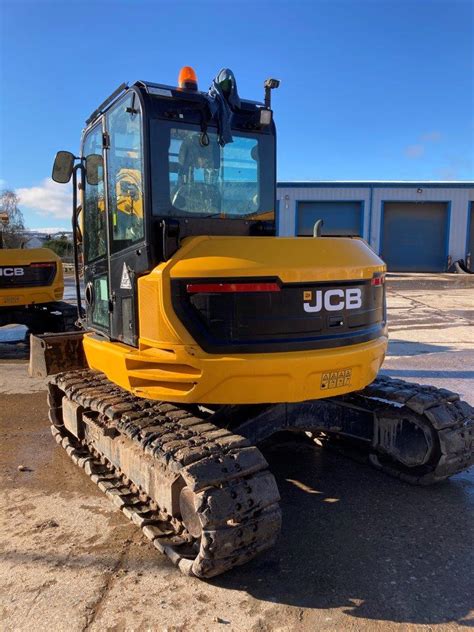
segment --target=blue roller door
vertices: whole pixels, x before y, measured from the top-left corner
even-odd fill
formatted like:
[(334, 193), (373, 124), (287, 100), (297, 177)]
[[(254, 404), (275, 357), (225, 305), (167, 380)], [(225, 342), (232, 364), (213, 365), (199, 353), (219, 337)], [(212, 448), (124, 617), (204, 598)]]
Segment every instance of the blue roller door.
[(297, 216), (296, 229), (297, 235), (312, 235), (315, 222), (319, 219), (323, 219), (324, 222), (322, 230), (322, 234), (327, 235), (357, 235), (362, 236), (363, 212), (363, 202), (355, 201), (329, 201), (325, 202), (321, 201), (304, 201), (297, 204)]
[(381, 255), (387, 265), (389, 271), (440, 272), (446, 270), (447, 260), (448, 210), (446, 203), (416, 203), (386, 202), (383, 206), (382, 240)]

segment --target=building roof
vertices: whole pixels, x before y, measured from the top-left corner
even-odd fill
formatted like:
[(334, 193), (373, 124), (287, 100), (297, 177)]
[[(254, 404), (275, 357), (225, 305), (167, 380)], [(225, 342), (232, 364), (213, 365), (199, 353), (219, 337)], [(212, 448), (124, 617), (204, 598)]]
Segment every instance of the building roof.
[(474, 181), (438, 181), (416, 180), (328, 180), (324, 181), (320, 180), (302, 181), (293, 180), (291, 181), (278, 181), (278, 187), (285, 188), (294, 188), (298, 187), (302, 188), (321, 187), (414, 187), (437, 188), (474, 188)]

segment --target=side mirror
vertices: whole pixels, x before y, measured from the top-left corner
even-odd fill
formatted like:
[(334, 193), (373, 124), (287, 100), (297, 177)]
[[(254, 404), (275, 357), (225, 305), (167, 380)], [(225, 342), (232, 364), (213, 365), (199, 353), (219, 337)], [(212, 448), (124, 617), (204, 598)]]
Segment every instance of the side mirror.
[(103, 179), (103, 160), (101, 155), (97, 154), (91, 154), (86, 157), (86, 180), (89, 185), (98, 185)]
[(75, 156), (71, 152), (65, 151), (59, 151), (56, 155), (55, 160), (53, 165), (52, 178), (55, 182), (64, 184), (69, 182), (71, 178), (73, 171)]

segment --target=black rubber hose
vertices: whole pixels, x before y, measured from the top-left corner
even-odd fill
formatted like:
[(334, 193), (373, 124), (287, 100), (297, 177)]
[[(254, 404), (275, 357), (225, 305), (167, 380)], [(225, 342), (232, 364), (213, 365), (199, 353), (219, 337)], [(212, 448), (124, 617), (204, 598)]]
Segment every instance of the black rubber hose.
[(77, 307), (78, 323), (81, 324), (83, 314), (80, 287), (79, 268), (79, 255), (77, 239), (78, 224), (77, 221), (77, 171), (80, 170), (81, 174), (81, 187), (84, 188), (84, 171), (81, 163), (74, 167), (72, 180), (73, 190), (73, 208), (72, 219), (73, 241), (73, 248), (74, 268), (75, 278), (76, 300)]

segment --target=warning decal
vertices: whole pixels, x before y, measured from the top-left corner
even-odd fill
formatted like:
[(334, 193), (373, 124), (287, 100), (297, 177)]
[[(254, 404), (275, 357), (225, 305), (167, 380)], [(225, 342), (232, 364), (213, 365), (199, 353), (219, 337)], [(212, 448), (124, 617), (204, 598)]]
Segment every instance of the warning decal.
[(343, 370), (323, 373), (321, 379), (321, 383), (320, 387), (322, 391), (323, 390), (338, 388), (350, 385), (351, 381), (352, 373), (352, 369), (345, 369)]
[(125, 262), (124, 261), (120, 287), (122, 289), (132, 289), (132, 286), (130, 277), (128, 269)]

